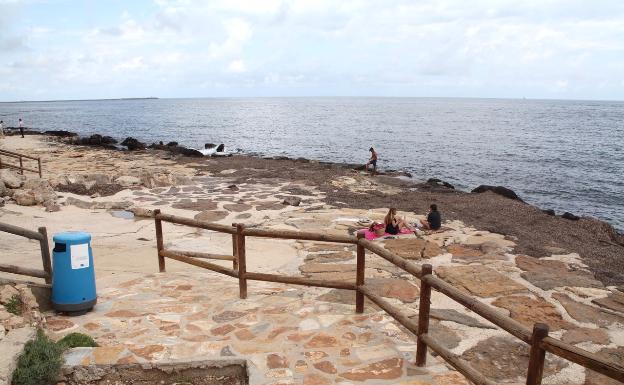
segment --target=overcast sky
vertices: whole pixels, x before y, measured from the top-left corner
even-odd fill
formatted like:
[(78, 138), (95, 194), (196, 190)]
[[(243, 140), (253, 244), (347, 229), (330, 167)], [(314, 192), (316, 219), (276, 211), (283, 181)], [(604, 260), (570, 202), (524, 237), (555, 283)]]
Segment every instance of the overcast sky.
[(520, 0), (516, 1), (440, 0), (228, 0), (36, 1), (0, 0), (0, 101), (132, 97), (291, 96), (419, 96), (602, 99), (624, 100), (624, 0)]

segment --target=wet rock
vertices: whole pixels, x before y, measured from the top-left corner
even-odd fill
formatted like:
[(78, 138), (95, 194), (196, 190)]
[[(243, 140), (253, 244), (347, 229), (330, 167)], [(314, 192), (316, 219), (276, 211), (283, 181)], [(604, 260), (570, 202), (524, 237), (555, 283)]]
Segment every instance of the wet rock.
[(165, 145), (170, 146), (178, 146), (178, 142), (174, 141), (170, 142), (169, 142)]
[(492, 303), (492, 305), (510, 310), (510, 317), (530, 328), (536, 323), (545, 323), (549, 325), (552, 332), (561, 329), (568, 329), (573, 326), (563, 319), (556, 307), (543, 299), (535, 299), (524, 296), (510, 296), (498, 298)]
[(301, 202), (301, 198), (292, 196), (288, 196), (290, 197), (285, 197), (282, 203), (282, 204), (286, 205), (295, 206), (299, 206)]
[(221, 144), (218, 146), (217, 147), (216, 151), (217, 153), (224, 152), (225, 148), (224, 144)]
[(74, 137), (79, 135), (76, 133), (64, 130), (49, 130), (44, 132), (45, 135), (60, 137), (66, 138), (67, 137)]
[[(476, 345), (465, 352), (461, 357), (477, 370), (482, 373), (487, 374), (488, 378), (497, 382), (509, 382), (516, 381), (522, 383), (525, 381), (529, 358), (529, 350), (528, 345), (523, 342), (507, 337), (502, 337), (496, 336), (481, 341)], [(549, 355), (546, 360), (544, 367), (544, 378), (556, 373), (569, 365), (561, 359), (553, 358)]]
[(444, 187), (450, 189), (455, 189), (453, 185), (449, 183), (436, 178), (429, 178), (426, 183), (433, 186), (440, 187)]
[(482, 193), (488, 191), (490, 191), (494, 193), (505, 197), (510, 199), (517, 200), (521, 202), (525, 202), (512, 190), (502, 186), (497, 186), (481, 185), (471, 191), (471, 193)]
[(399, 238), (397, 239), (392, 239), (385, 241), (384, 246), (388, 250), (401, 257), (408, 259), (414, 259), (431, 258), (444, 253), (444, 251), (435, 243), (418, 238)]
[(592, 300), (592, 302), (602, 307), (624, 314), (624, 293), (618, 291), (614, 291), (604, 298), (600, 298)]
[(602, 283), (594, 278), (592, 273), (584, 271), (569, 271), (565, 263), (560, 261), (539, 259), (519, 254), (516, 258), (516, 265), (527, 272), (522, 273), (521, 277), (532, 283), (534, 285), (544, 290), (550, 290), (559, 287), (569, 286), (576, 287), (587, 287), (600, 288), (604, 287)]
[(403, 359), (399, 358), (392, 358), (372, 363), (362, 367), (352, 369), (342, 373), (339, 376), (346, 379), (355, 381), (378, 380), (389, 380), (399, 378), (403, 372)]
[(406, 303), (415, 302), (419, 297), (419, 288), (413, 284), (406, 280), (397, 278), (368, 278), (366, 281), (366, 285), (372, 289), (377, 294), (383, 297), (394, 298)]
[(564, 212), (561, 217), (564, 219), (566, 219), (576, 221), (580, 219), (580, 217), (573, 214), (569, 212)]
[(555, 216), (556, 213), (555, 212), (553, 209), (544, 209), (541, 211), (548, 215), (553, 216)]
[(127, 147), (127, 149), (131, 151), (138, 150), (142, 150), (146, 148), (146, 145), (136, 139), (131, 137), (127, 137), (124, 141), (121, 142), (121, 145)]
[(488, 267), (470, 265), (472, 266), (440, 266), (435, 271), (440, 278), (457, 287), (470, 293), (486, 298), (525, 292), (527, 289), (504, 275)]
[(579, 322), (595, 324), (602, 327), (606, 327), (616, 322), (624, 324), (624, 317), (618, 316), (605, 311), (599, 308), (581, 303), (575, 301), (565, 294), (555, 293), (551, 296), (561, 303), (570, 316)]
[(562, 341), (571, 344), (577, 344), (585, 342), (591, 342), (595, 344), (601, 345), (605, 345), (609, 344), (609, 338), (607, 332), (603, 329), (576, 328), (578, 329), (567, 330), (562, 336)]
[(204, 148), (207, 149), (215, 148), (218, 145), (211, 143), (205, 143)]
[(230, 214), (226, 211), (211, 210), (207, 210), (199, 213), (194, 216), (194, 220), (195, 219), (202, 221), (211, 222), (216, 222), (225, 218)]

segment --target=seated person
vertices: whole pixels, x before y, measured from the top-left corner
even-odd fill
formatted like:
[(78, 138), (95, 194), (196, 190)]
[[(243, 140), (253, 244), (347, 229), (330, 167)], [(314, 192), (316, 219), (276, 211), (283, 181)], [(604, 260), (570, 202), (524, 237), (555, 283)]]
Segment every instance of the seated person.
[(396, 216), (396, 212), (397, 212), (396, 208), (390, 208), (388, 213), (385, 217), (384, 221), (385, 227), (385, 232), (389, 234), (396, 235), (400, 233), (402, 228), (406, 228), (411, 230), (410, 226), (407, 223), (404, 218), (400, 218)]
[(438, 209), (436, 204), (431, 204), (429, 212), (426, 220), (421, 220), (420, 223), (424, 229), (431, 230), (436, 230), (440, 229), (442, 220), (441, 219), (441, 215)]

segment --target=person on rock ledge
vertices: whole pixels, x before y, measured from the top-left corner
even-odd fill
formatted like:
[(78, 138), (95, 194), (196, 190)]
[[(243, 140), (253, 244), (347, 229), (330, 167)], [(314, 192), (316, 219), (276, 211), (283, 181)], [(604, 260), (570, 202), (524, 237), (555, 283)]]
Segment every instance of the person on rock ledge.
[(20, 133), (22, 138), (24, 138), (24, 128), (23, 121), (20, 117), (19, 122), (19, 127)]
[(438, 209), (436, 204), (431, 204), (428, 215), (426, 220), (420, 220), (420, 227), (427, 230), (439, 230), (441, 227), (441, 215)]
[(371, 152), (371, 156), (369, 160), (366, 164), (365, 166), (367, 173), (369, 170), (368, 166), (371, 165), (373, 166), (372, 175), (375, 175), (376, 173), (377, 167), (376, 169), (377, 161), (378, 157), (376, 152), (372, 146), (369, 150)]
[(406, 229), (412, 231), (412, 228), (408, 224), (405, 218), (401, 218), (397, 216), (397, 208), (390, 208), (387, 214), (384, 219), (385, 228), (385, 232), (392, 235), (396, 235), (401, 233), (402, 229)]

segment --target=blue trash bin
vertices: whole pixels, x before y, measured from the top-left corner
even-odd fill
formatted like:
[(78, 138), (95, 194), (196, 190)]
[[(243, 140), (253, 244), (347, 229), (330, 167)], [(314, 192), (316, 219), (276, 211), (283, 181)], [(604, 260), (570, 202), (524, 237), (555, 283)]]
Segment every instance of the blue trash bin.
[(64, 232), (54, 235), (52, 294), (51, 301), (54, 309), (61, 312), (76, 313), (84, 313), (92, 309), (97, 301), (92, 250), (90, 245), (91, 235), (84, 232)]

